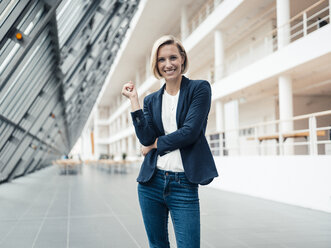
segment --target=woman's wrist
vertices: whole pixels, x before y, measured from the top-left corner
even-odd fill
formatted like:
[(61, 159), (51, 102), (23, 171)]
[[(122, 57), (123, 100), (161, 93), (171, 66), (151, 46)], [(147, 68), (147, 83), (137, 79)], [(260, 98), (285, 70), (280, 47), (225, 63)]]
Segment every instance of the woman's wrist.
[(130, 98), (132, 110), (132, 112), (134, 112), (140, 109), (141, 109), (140, 106), (138, 97), (133, 97), (135, 96), (131, 97)]

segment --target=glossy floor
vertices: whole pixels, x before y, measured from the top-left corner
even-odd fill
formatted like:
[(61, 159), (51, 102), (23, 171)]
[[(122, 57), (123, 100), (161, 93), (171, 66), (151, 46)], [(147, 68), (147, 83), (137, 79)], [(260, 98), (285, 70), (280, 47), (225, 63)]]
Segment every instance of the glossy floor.
[[(60, 175), (58, 168), (53, 166), (14, 181), (0, 185), (0, 247), (103, 247), (116, 247), (131, 248), (148, 246), (137, 198), (135, 179), (137, 175), (137, 169), (129, 169), (127, 173), (109, 173), (96, 168), (84, 167), (82, 174), (72, 175)], [(247, 196), (218, 190), (208, 187), (200, 187), (202, 233), (201, 247), (232, 248), (331, 248), (331, 214), (302, 208)], [(176, 247), (174, 235), (170, 224), (170, 238), (172, 247)]]

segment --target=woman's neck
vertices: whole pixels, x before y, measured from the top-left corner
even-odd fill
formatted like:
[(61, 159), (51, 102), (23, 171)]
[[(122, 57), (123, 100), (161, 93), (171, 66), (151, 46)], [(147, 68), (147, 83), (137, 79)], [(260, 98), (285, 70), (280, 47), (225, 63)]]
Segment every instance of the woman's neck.
[(166, 85), (165, 90), (166, 90), (168, 94), (173, 95), (173, 96), (177, 94), (180, 89), (181, 84), (182, 76), (181, 76), (175, 80), (167, 81), (166, 80)]

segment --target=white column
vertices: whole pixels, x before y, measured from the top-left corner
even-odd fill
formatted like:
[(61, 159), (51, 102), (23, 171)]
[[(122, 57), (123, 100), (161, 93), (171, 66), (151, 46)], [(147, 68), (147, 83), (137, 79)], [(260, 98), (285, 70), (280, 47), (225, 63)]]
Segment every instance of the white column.
[[(280, 119), (288, 119), (293, 117), (293, 106), (292, 87), (292, 81), (290, 76), (279, 76), (279, 101)], [(292, 125), (286, 125), (284, 126), (292, 127)], [(292, 130), (290, 129), (286, 128), (282, 130)]]
[(289, 23), (290, 17), (290, 0), (277, 0), (276, 9), (277, 7), (277, 14), (278, 42), (278, 49), (280, 49), (289, 44), (290, 40), (290, 27)]
[(224, 69), (225, 65), (224, 60), (224, 42), (223, 35), (221, 31), (218, 30), (214, 32), (214, 67), (214, 76), (215, 82), (221, 79), (224, 75)]
[(121, 157), (121, 140), (119, 140), (115, 143), (117, 143), (117, 150), (116, 155), (119, 157)]
[[(279, 76), (278, 80), (279, 94), (279, 112), (280, 120), (284, 120), (293, 118), (293, 104), (292, 81), (289, 76)], [(281, 49), (290, 43), (290, 27), (289, 23), (290, 17), (290, 0), (277, 0), (277, 19), (278, 35), (278, 39), (277, 43), (278, 45), (278, 49)], [(280, 140), (280, 153), (283, 154), (289, 155), (293, 154), (293, 147), (291, 144), (292, 140), (287, 140), (284, 144), (287, 146), (283, 146)], [(289, 122), (282, 122), (279, 128), (281, 133), (291, 132), (293, 129), (293, 121)]]
[[(292, 81), (290, 76), (279, 76), (278, 80), (279, 94), (279, 112), (280, 120), (285, 120), (292, 119), (293, 117), (293, 100), (292, 85)], [(282, 122), (280, 126), (280, 132), (283, 133), (289, 133), (294, 130), (293, 129), (293, 121), (285, 121), (287, 122)], [(289, 155), (293, 154), (293, 146), (291, 145), (292, 141), (293, 140), (286, 140), (286, 145), (283, 150), (285, 155)]]
[(232, 156), (236, 156), (240, 154), (239, 145), (239, 133), (237, 129), (239, 128), (239, 105), (238, 100), (234, 100), (224, 104), (224, 113), (225, 117), (224, 121), (225, 129), (230, 131), (226, 131), (225, 136), (226, 146), (230, 148), (228, 152), (228, 154)]
[(219, 134), (219, 150), (218, 154), (219, 156), (223, 156), (224, 154), (224, 142), (223, 138), (224, 130), (224, 107), (223, 103), (219, 100), (216, 100), (215, 104), (215, 108), (216, 126), (216, 130)]
[(127, 141), (126, 143), (126, 138), (123, 138), (121, 141), (121, 157), (123, 153), (127, 153), (127, 143), (126, 145)]
[(110, 143), (109, 146), (109, 157), (111, 160), (111, 156), (113, 153), (113, 143)]
[(216, 131), (219, 132), (224, 131), (224, 108), (223, 104), (220, 100), (216, 100), (215, 104), (216, 124)]
[(188, 24), (187, 11), (187, 7), (188, 6), (184, 5), (181, 10), (181, 40), (183, 41), (187, 38), (188, 34)]

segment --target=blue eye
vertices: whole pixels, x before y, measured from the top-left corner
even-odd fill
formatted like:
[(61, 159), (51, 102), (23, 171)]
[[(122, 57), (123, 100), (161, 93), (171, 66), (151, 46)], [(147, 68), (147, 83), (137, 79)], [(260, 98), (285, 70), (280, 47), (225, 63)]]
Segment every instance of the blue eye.
[(170, 59), (172, 60), (176, 60), (177, 58), (177, 56), (171, 56)]
[(164, 62), (165, 59), (164, 58), (160, 58), (159, 57), (158, 62)]

